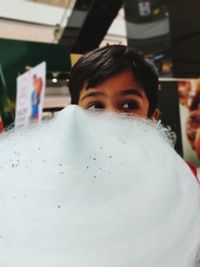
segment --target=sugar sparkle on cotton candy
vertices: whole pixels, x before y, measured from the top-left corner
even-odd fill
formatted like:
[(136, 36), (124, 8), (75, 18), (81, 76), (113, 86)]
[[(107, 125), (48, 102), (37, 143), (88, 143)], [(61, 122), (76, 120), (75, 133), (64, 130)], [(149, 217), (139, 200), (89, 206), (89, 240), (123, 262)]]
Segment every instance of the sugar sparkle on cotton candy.
[(200, 189), (196, 179), (189, 168), (173, 149), (163, 133), (163, 129), (144, 119), (132, 118), (114, 114), (93, 114), (74, 106), (70, 106), (58, 114), (57, 118), (32, 129), (20, 130), (14, 133), (2, 135), (0, 142), (0, 266), (7, 267), (67, 267), (176, 267), (190, 267), (197, 266), (196, 258), (200, 240)]

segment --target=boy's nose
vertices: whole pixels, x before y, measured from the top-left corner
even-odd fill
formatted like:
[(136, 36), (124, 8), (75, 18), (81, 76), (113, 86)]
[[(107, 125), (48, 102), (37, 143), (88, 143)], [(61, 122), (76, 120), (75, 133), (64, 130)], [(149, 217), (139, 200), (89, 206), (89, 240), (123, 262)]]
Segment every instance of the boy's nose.
[(107, 112), (119, 112), (120, 111), (119, 108), (113, 105), (111, 105), (105, 108), (106, 113)]

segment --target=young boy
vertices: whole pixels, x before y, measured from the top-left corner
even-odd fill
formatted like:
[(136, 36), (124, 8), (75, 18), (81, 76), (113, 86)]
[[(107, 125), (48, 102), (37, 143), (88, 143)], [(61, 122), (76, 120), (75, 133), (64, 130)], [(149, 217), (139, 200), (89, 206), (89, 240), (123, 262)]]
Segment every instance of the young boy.
[[(163, 137), (162, 129), (137, 118), (131, 119), (126, 116), (107, 116), (95, 115), (72, 106), (63, 110), (52, 120), (39, 127), (15, 131), (13, 135), (3, 134), (0, 139), (0, 150), (5, 152), (0, 157), (0, 212), (1, 216), (0, 247), (0, 266), (7, 267), (13, 266), (28, 267), (44, 266), (59, 267), (71, 266), (76, 267), (84, 266), (89, 267), (188, 267), (195, 266), (200, 239), (199, 235), (200, 217), (200, 194), (199, 187), (188, 168)], [(101, 48), (94, 53), (85, 55), (74, 68), (70, 79), (73, 102), (87, 109), (123, 112), (153, 119), (157, 119), (156, 99), (158, 84), (157, 75), (152, 65), (141, 57), (134, 57), (135, 61), (128, 61), (130, 51), (122, 46)]]
[[(75, 104), (78, 105), (84, 109), (100, 111), (104, 111), (121, 112), (152, 119), (153, 120), (157, 120), (159, 116), (159, 111), (157, 107), (158, 90), (159, 84), (157, 71), (152, 62), (143, 56), (143, 54), (132, 48), (122, 45), (112, 45), (99, 48), (87, 53), (79, 59), (72, 69), (69, 80), (69, 89), (71, 96), (71, 104)], [(191, 163), (187, 163), (195, 175), (197, 177), (197, 170)]]
[(134, 49), (121, 45), (112, 45), (96, 49), (82, 56), (72, 69), (69, 81), (69, 88), (72, 100), (71, 101), (72, 104), (76, 104), (85, 109), (89, 109), (105, 111), (123, 112), (153, 119), (158, 119), (159, 113), (157, 107), (158, 79), (158, 75), (154, 65), (141, 54)]

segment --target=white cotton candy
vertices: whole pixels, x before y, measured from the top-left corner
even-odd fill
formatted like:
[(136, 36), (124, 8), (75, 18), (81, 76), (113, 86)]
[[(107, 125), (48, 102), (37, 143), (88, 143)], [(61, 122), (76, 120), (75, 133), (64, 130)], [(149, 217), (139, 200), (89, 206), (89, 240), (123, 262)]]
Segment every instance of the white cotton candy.
[(3, 135), (0, 140), (0, 266), (5, 267), (192, 267), (196, 266), (196, 257), (200, 240), (200, 190), (198, 182), (187, 165), (172, 148), (163, 133), (163, 129), (146, 120), (135, 118), (129, 118), (114, 114), (94, 114), (83, 110), (75, 106), (70, 106), (58, 114), (56, 118), (35, 128), (17, 131), (16, 133)]

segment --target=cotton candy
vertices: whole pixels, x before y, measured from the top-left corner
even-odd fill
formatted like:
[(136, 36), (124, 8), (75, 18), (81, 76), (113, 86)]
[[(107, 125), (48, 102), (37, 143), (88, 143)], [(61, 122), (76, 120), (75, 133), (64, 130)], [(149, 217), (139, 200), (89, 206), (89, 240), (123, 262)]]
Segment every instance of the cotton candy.
[(200, 245), (200, 191), (198, 181), (182, 158), (175, 152), (165, 134), (165, 130), (153, 122), (139, 118), (116, 114), (85, 111), (75, 106), (69, 106), (62, 111), (53, 119), (38, 126), (6, 133), (0, 139), (0, 266), (5, 267), (134, 267), (190, 267), (197, 266), (197, 255)]

